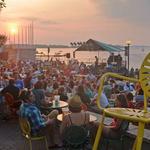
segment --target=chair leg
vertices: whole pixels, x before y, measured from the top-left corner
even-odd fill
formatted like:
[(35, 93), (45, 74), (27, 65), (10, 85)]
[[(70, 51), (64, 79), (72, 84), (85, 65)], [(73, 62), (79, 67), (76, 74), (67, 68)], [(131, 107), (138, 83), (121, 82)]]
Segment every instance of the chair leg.
[(137, 137), (136, 141), (137, 139), (136, 144), (136, 150), (141, 150), (142, 146), (142, 144), (144, 132), (145, 123), (139, 122), (138, 131)]
[(29, 140), (29, 144), (30, 150), (32, 150), (32, 142), (33, 141)]
[(137, 142), (136, 144), (137, 140), (138, 139), (135, 139), (132, 149), (133, 150), (137, 149), (136, 148), (136, 146)]
[(45, 142), (46, 150), (49, 150), (47, 140), (46, 136), (45, 138)]
[(95, 140), (94, 145), (92, 149), (93, 150), (97, 150), (98, 149), (99, 141), (101, 137), (103, 128), (104, 125), (103, 125), (105, 117), (105, 113), (103, 111), (103, 114), (102, 119), (97, 132)]
[(124, 150), (124, 142), (122, 138), (121, 141), (121, 149)]
[(109, 141), (106, 141), (106, 150), (109, 150)]

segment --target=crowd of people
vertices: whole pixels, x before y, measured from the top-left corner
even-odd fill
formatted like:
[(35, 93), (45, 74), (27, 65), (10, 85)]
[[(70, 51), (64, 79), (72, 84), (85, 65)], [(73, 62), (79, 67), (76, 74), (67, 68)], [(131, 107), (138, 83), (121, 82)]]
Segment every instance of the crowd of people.
[[(16, 106), (17, 112), (20, 116), (28, 119), (31, 126), (31, 130), (32, 134), (48, 134), (48, 136), (51, 140), (51, 146), (52, 146), (61, 142), (54, 142), (55, 137), (54, 128), (56, 123), (57, 123), (56, 119), (57, 115), (63, 110), (51, 110), (48, 114), (44, 114), (42, 107), (49, 107), (49, 101), (53, 100), (55, 95), (59, 95), (61, 100), (69, 103), (69, 109), (71, 114), (64, 117), (58, 135), (63, 133), (64, 128), (69, 125), (74, 124), (80, 125), (89, 124), (89, 114), (81, 110), (87, 110), (96, 106), (96, 100), (98, 92), (98, 88), (100, 84), (100, 80), (101, 74), (98, 75), (93, 73), (92, 68), (83, 63), (80, 63), (76, 60), (72, 60), (67, 63), (56, 60), (52, 60), (48, 61), (27, 61), (11, 62), (9, 63), (4, 61), (0, 63), (0, 87), (1, 91), (0, 100), (0, 107), (2, 107), (5, 102), (5, 94), (10, 93), (13, 97)], [(110, 78), (105, 83), (104, 87), (103, 92), (99, 100), (102, 107), (110, 107), (110, 99), (115, 99), (115, 106), (120, 107), (128, 107), (135, 108), (143, 106), (144, 94), (141, 87), (139, 83), (134, 84), (128, 82)], [(121, 125), (121, 121), (117, 119), (114, 119), (110, 126), (105, 127), (103, 132), (104, 136), (111, 136), (115, 137), (121, 134), (117, 132)], [(1, 108), (1, 113), (5, 115), (5, 109)], [(138, 105), (134, 102), (140, 102), (140, 105)], [(95, 129), (96, 124), (95, 122), (94, 129)], [(57, 137), (56, 141), (59, 139)]]

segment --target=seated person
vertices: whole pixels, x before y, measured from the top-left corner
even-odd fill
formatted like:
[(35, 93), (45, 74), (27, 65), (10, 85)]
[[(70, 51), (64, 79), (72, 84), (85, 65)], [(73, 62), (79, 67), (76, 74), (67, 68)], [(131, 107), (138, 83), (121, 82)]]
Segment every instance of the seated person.
[(30, 91), (24, 91), (26, 90), (22, 91), (21, 96), (20, 94), (20, 99), (23, 101), (20, 107), (20, 117), (25, 118), (29, 121), (31, 128), (31, 135), (41, 135), (45, 134), (47, 138), (49, 143), (51, 140), (51, 145), (55, 145), (56, 144), (54, 139), (55, 131), (54, 127), (55, 123), (55, 118), (57, 117), (58, 113), (58, 111), (57, 110), (53, 110), (48, 116), (42, 115), (40, 111), (33, 103), (34, 99), (35, 99), (34, 94)]
[(90, 83), (86, 83), (85, 86), (85, 94), (89, 97), (87, 98), (93, 99), (94, 97), (94, 91), (93, 93), (94, 89), (93, 91), (92, 87)]
[(128, 103), (128, 107), (130, 108), (134, 108), (133, 99), (133, 94), (129, 92), (129, 93), (126, 94), (126, 98)]
[[(6, 107), (6, 109), (9, 109), (12, 115), (16, 116), (17, 114), (17, 112), (19, 109), (21, 102), (19, 99), (19, 95), (20, 91), (18, 87), (15, 86), (15, 81), (14, 79), (10, 79), (9, 81), (9, 85), (4, 88), (1, 92), (1, 96), (4, 96), (5, 104), (3, 105), (7, 104), (5, 105), (10, 107)], [(8, 93), (12, 95), (11, 98), (9, 95), (9, 97), (7, 96), (6, 98), (6, 93)]]
[(16, 79), (15, 82), (15, 86), (19, 88), (21, 91), (24, 87), (24, 83), (23, 80), (19, 74), (17, 74), (15, 78)]
[(70, 99), (69, 102), (69, 107), (70, 113), (64, 116), (60, 129), (60, 132), (62, 135), (66, 127), (73, 125), (80, 125), (78, 126), (87, 125), (89, 122), (89, 114), (87, 112), (83, 111), (81, 111), (82, 102), (81, 101), (80, 97), (77, 95), (76, 95)]
[[(113, 118), (113, 120), (111, 124), (109, 125), (104, 125), (102, 133), (102, 137), (107, 138), (113, 138), (111, 139), (119, 138), (121, 136), (122, 132), (122, 129), (121, 131), (123, 123), (126, 122), (126, 121), (118, 119), (119, 118)], [(123, 108), (127, 108), (128, 106), (125, 95), (123, 94), (119, 94), (118, 96), (117, 94), (116, 102), (115, 100), (116, 104), (115, 106), (118, 107)], [(98, 129), (99, 123), (96, 124), (95, 122), (95, 124)]]
[(89, 105), (91, 102), (90, 98), (86, 95), (85, 90), (83, 85), (79, 85), (77, 89), (77, 94), (80, 98), (82, 102), (83, 103), (87, 105)]
[(127, 83), (125, 84), (123, 89), (124, 91), (128, 91), (129, 92), (134, 90), (134, 88), (129, 82), (125, 82)]
[(60, 95), (60, 100), (65, 101), (69, 100), (68, 99), (68, 97), (65, 91), (64, 87), (60, 87), (58, 90), (58, 95)]
[(53, 91), (52, 82), (50, 81), (48, 81), (47, 86), (45, 91), (45, 95), (49, 97), (53, 95), (53, 93), (52, 95)]
[(144, 93), (141, 87), (138, 92), (137, 90), (137, 95), (135, 97), (135, 101), (138, 102), (143, 102), (144, 100)]
[[(100, 100), (100, 104), (102, 108), (106, 108), (109, 107), (109, 103), (108, 99), (104, 93), (102, 92), (101, 96), (99, 102)], [(96, 103), (96, 101), (98, 94), (96, 94), (94, 98), (94, 101), (91, 103)]]
[(137, 93), (137, 95), (135, 97), (135, 102), (136, 100), (135, 107), (135, 108), (139, 109), (143, 108), (144, 104), (144, 93), (142, 89), (142, 87)]
[(42, 88), (42, 83), (43, 82), (39, 81), (34, 85), (34, 88), (32, 89), (33, 95), (34, 93), (35, 99), (34, 103), (39, 109), (41, 106), (45, 106), (46, 105), (47, 106), (49, 104), (47, 100), (46, 102), (45, 95), (45, 93), (43, 87)]
[(15, 80), (14, 79), (10, 79), (9, 81), (9, 85), (4, 88), (1, 92), (2, 95), (6, 95), (4, 94), (9, 93), (13, 96), (14, 100), (18, 100), (20, 91), (18, 87), (15, 86)]

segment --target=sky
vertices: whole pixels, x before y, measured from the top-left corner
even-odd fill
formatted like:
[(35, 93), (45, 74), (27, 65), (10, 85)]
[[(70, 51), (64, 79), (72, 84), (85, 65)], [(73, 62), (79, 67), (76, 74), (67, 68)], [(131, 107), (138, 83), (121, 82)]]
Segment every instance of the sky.
[(19, 26), (28, 26), (33, 20), (34, 26), (34, 39), (35, 43), (46, 44), (64, 44), (69, 45), (70, 42), (86, 41), (91, 38), (100, 41), (113, 44), (120, 44), (124, 45), (127, 40), (131, 40), (133, 45), (150, 45), (150, 14), (150, 0), (6, 0), (7, 7), (2, 10), (0, 14), (0, 33), (4, 33), (8, 34), (10, 31), (10, 25), (8, 28), (8, 24), (15, 23)]

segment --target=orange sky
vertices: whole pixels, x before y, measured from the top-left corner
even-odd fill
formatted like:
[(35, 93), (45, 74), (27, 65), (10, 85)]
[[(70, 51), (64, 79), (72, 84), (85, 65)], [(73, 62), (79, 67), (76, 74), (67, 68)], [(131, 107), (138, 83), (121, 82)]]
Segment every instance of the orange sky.
[(150, 32), (149, 28), (150, 24), (150, 16), (149, 18), (150, 10), (150, 1), (146, 0), (82, 0), (7, 0), (7, 7), (3, 9), (0, 15), (0, 33), (9, 33), (8, 24), (14, 22), (21, 26), (29, 24), (33, 20), (34, 22), (35, 32), (35, 43), (62, 44), (68, 44), (75, 41), (85, 41), (91, 38), (101, 41), (114, 44), (124, 44), (126, 40), (130, 39), (133, 44), (139, 44), (150, 45)]

